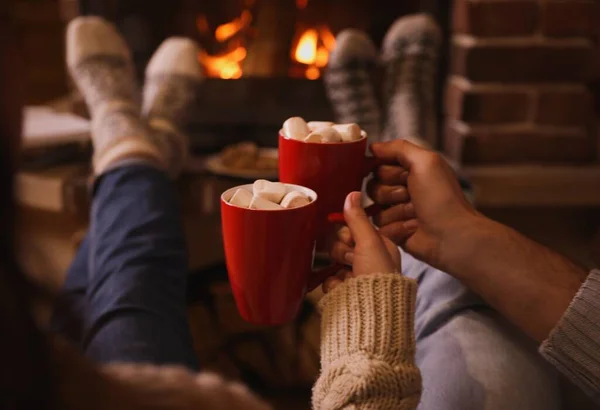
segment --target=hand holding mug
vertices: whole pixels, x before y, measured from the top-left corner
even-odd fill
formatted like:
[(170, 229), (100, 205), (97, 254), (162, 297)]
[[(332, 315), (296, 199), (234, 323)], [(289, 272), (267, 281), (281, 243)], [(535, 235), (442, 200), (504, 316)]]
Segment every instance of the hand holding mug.
[(336, 240), (331, 244), (330, 254), (335, 261), (351, 267), (328, 279), (323, 286), (325, 292), (329, 291), (342, 282), (345, 278), (378, 273), (385, 273), (400, 272), (401, 268), (400, 254), (396, 245), (390, 240), (380, 235), (370, 221), (361, 204), (361, 193), (352, 191), (346, 198), (344, 206), (344, 217), (347, 225), (338, 230)]
[(375, 157), (388, 164), (380, 166), (368, 187), (369, 196), (377, 203), (388, 207), (375, 217), (374, 221), (380, 228), (380, 233), (388, 237), (418, 258), (436, 267), (441, 267), (444, 252), (451, 252), (452, 244), (456, 243), (458, 235), (468, 226), (473, 223), (478, 214), (464, 196), (455, 173), (443, 157), (432, 151), (424, 149), (404, 140), (397, 140), (392, 142), (373, 144), (371, 149)]

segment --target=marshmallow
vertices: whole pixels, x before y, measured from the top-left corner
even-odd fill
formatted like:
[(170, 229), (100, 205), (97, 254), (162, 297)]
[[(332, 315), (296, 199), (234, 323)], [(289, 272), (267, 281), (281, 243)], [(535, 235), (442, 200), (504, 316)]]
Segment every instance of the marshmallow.
[(303, 118), (297, 117), (292, 117), (285, 121), (283, 125), (283, 135), (287, 138), (299, 140), (304, 140), (310, 131), (306, 123)]
[(304, 140), (304, 142), (315, 143), (320, 143), (322, 142), (322, 138), (320, 134), (314, 131), (313, 130)]
[(233, 205), (245, 208), (249, 207), (253, 197), (252, 193), (244, 189), (237, 189), (236, 191), (229, 201), (230, 204)]
[(304, 193), (296, 191), (292, 191), (287, 194), (282, 200), (280, 205), (284, 208), (295, 208), (307, 205), (310, 203), (310, 200)]
[(307, 123), (307, 125), (310, 131), (315, 131), (319, 129), (328, 127), (332, 127), (334, 124), (333, 122), (325, 121), (311, 121)]
[(253, 185), (253, 192), (255, 196), (261, 197), (276, 204), (279, 204), (286, 193), (286, 188), (284, 184), (280, 183), (276, 183), (265, 180), (256, 180)]
[(346, 124), (336, 124), (331, 127), (337, 131), (341, 137), (344, 142), (349, 142), (357, 140), (362, 137), (361, 132), (361, 128), (357, 124), (353, 123)]
[(321, 142), (326, 143), (335, 143), (342, 142), (342, 138), (338, 131), (331, 127), (326, 127), (314, 132), (315, 133), (320, 135), (321, 137)]
[(284, 208), (276, 203), (272, 202), (257, 195), (254, 195), (249, 205), (249, 209), (266, 210), (280, 210)]

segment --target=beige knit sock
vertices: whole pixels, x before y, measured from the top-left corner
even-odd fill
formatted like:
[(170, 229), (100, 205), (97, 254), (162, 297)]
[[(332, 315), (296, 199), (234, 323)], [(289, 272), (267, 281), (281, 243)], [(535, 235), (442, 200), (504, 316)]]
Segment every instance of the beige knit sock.
[(188, 157), (189, 149), (189, 140), (183, 129), (188, 121), (198, 87), (203, 80), (202, 69), (198, 60), (200, 48), (195, 42), (187, 38), (173, 37), (164, 41), (152, 58), (146, 69), (146, 79), (144, 89), (142, 115), (147, 121), (152, 131), (151, 136), (152, 141), (168, 155), (167, 159), (170, 174), (175, 177), (180, 174)]
[(135, 79), (134, 69), (130, 54), (125, 42), (113, 25), (98, 17), (78, 17), (70, 23), (67, 30), (67, 64), (73, 78), (86, 101), (91, 117), (91, 127), (94, 150), (93, 165), (96, 176), (101, 174), (124, 159), (144, 159), (162, 168), (167, 168), (165, 157), (158, 147), (148, 139), (148, 129), (140, 118), (139, 94)]

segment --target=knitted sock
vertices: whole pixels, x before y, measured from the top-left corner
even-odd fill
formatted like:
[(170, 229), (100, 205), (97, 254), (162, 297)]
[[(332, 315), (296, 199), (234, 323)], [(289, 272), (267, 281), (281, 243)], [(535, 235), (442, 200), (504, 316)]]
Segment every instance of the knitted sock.
[(434, 19), (425, 14), (419, 14), (398, 19), (390, 28), (383, 41), (382, 59), (386, 67), (386, 77), (384, 93), (387, 109), (387, 120), (384, 132), (386, 140), (400, 139), (407, 139), (420, 145), (433, 146), (437, 140), (437, 129), (435, 107), (435, 84), (439, 50), (441, 43), (441, 32)]
[(67, 32), (67, 64), (73, 78), (86, 101), (91, 117), (91, 127), (94, 150), (93, 162), (95, 174), (99, 175), (125, 159), (142, 159), (147, 160), (160, 167), (166, 167), (164, 159), (158, 149), (147, 138), (148, 132), (140, 117), (139, 95), (135, 80), (134, 69), (129, 51), (126, 44), (113, 25), (98, 17), (78, 17), (69, 24)]
[(368, 36), (363, 32), (352, 29), (348, 29), (339, 33), (336, 39), (336, 45), (330, 57), (327, 71), (324, 77), (327, 94), (332, 104), (337, 117), (337, 121), (341, 123), (357, 123), (369, 136), (370, 143), (379, 140), (381, 129), (381, 113), (376, 99), (373, 85), (370, 74), (376, 63), (376, 48)]
[(197, 89), (203, 78), (202, 69), (198, 60), (199, 47), (193, 40), (182, 38), (169, 38), (163, 42), (152, 58), (146, 69), (146, 79), (144, 90), (142, 116), (146, 118), (152, 131), (151, 138), (157, 146), (161, 147), (167, 154), (170, 175), (177, 176), (181, 171), (189, 154), (189, 141), (183, 130), (189, 118), (190, 109), (195, 98)]

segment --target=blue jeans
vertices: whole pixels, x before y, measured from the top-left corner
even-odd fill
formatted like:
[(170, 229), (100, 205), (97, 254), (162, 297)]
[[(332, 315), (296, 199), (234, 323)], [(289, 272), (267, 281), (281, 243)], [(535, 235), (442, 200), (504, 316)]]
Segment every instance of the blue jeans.
[(194, 369), (198, 368), (186, 315), (186, 286), (188, 258), (179, 207), (174, 186), (165, 173), (144, 164), (135, 164), (114, 169), (98, 179), (94, 189), (90, 228), (70, 268), (53, 317), (53, 328), (78, 344), (87, 356), (99, 362), (140, 362), (156, 364), (179, 364)]

